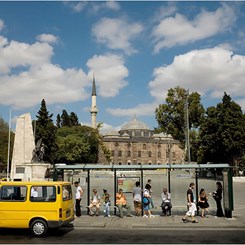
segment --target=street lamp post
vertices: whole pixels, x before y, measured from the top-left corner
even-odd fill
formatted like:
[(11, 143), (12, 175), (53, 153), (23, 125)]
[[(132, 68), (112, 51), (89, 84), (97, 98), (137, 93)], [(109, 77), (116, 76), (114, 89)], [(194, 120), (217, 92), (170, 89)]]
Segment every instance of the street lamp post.
[(11, 131), (11, 109), (10, 107), (9, 122), (9, 130), (8, 145), (8, 149), (7, 164), (7, 174), (6, 178), (7, 176), (7, 181), (9, 181), (9, 175), (10, 159), (10, 147)]
[(191, 161), (190, 152), (190, 146), (189, 131), (189, 111), (188, 104), (189, 90), (187, 90), (186, 105), (186, 141), (187, 153), (188, 163), (192, 162)]

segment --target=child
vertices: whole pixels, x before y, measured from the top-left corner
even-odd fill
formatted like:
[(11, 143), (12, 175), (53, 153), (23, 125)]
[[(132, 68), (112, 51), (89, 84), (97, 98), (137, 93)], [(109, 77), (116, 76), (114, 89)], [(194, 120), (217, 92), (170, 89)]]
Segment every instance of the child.
[(104, 202), (105, 210), (104, 208), (105, 216), (106, 217), (110, 217), (109, 211), (110, 201), (110, 196), (107, 191), (108, 190), (104, 189), (103, 190), (104, 193), (102, 197)]

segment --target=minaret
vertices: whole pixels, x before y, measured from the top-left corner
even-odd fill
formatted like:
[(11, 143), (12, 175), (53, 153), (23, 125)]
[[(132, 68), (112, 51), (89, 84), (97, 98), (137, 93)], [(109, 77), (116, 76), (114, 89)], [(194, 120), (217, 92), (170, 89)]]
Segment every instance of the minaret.
[(96, 106), (96, 88), (94, 74), (93, 77), (92, 92), (92, 103), (90, 111), (91, 115), (91, 127), (95, 129), (96, 129), (97, 125), (96, 124), (96, 117), (98, 110)]

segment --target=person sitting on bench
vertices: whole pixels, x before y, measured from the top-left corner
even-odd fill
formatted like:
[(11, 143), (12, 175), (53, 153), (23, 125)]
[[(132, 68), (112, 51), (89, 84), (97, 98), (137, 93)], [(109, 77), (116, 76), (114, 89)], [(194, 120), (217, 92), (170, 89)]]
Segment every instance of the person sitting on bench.
[(93, 213), (92, 208), (94, 208), (95, 206), (96, 210), (96, 216), (100, 215), (99, 214), (100, 202), (100, 198), (99, 194), (98, 194), (96, 189), (93, 189), (93, 192), (91, 197), (90, 198), (90, 202), (89, 209), (90, 213), (89, 213), (91, 216), (94, 215), (94, 211)]
[(162, 201), (161, 208), (162, 206), (162, 211), (163, 215), (166, 215), (168, 212), (168, 215), (171, 215), (171, 210), (172, 206), (171, 201), (171, 196), (169, 192), (168, 192), (166, 188), (163, 188), (163, 192), (161, 194)]
[(123, 193), (123, 190), (121, 189), (119, 189), (119, 191), (116, 195), (116, 206), (118, 207), (119, 213), (120, 218), (123, 218), (123, 212), (122, 208), (128, 209), (127, 210), (127, 217), (132, 217), (131, 212), (131, 207), (128, 203), (127, 205), (126, 197)]

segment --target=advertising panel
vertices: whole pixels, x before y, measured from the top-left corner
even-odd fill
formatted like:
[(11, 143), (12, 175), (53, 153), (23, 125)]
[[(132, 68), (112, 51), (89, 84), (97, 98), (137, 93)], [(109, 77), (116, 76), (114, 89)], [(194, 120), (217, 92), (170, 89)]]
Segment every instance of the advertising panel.
[(132, 192), (132, 191), (135, 186), (136, 181), (140, 181), (140, 177), (117, 177), (117, 192), (120, 189), (122, 189), (124, 193), (128, 193)]

